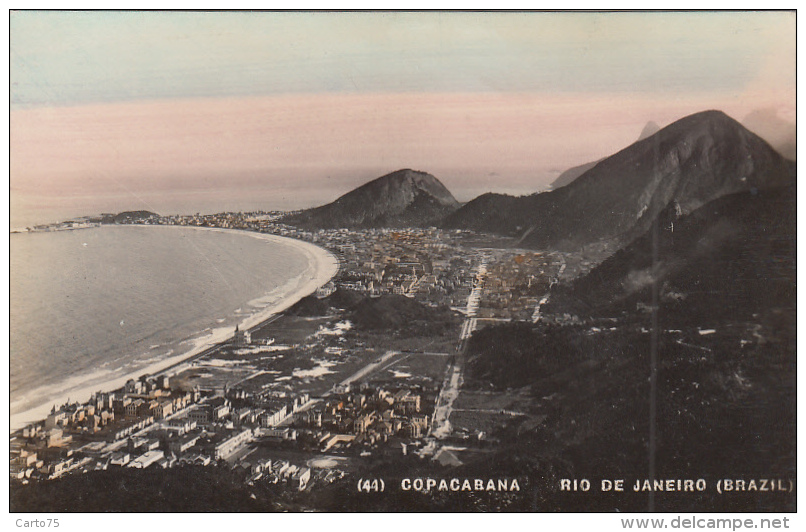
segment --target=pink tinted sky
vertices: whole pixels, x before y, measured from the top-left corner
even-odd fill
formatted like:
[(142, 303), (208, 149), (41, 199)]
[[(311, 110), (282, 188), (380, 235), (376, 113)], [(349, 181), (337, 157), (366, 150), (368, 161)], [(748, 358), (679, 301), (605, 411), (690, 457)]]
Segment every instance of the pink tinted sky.
[[(260, 59), (259, 77), (252, 63), (234, 66), (226, 60), (269, 45), (257, 30), (278, 22), (277, 17), (203, 17), (199, 20), (145, 15), (133, 23), (129, 18), (34, 16), (12, 18), (11, 215), (21, 223), (115, 210), (147, 208), (165, 213), (267, 208), (298, 208), (323, 203), (374, 177), (405, 167), (433, 172), (462, 201), (488, 190), (520, 194), (541, 190), (566, 168), (606, 156), (635, 141), (648, 120), (663, 126), (692, 112), (717, 108), (740, 120), (755, 109), (772, 109), (780, 118), (794, 123), (794, 18), (785, 12), (763, 17), (748, 13), (735, 16), (577, 16), (548, 20), (536, 13), (526, 17), (443, 17), (440, 23), (425, 14), (387, 17), (282, 17), (275, 29), (293, 41), (294, 30), (316, 24), (325, 35), (296, 38), (308, 51), (293, 47)], [(130, 68), (112, 69), (116, 55), (123, 57), (142, 42), (142, 27), (150, 29), (152, 52), (176, 55), (155, 63), (130, 61)], [(229, 44), (215, 43), (217, 56), (200, 59), (188, 40), (213, 35)], [(62, 30), (65, 52), (43, 47), (30, 32)], [(399, 43), (401, 29), (416, 30), (437, 40), (429, 45)], [(76, 36), (96, 30), (95, 40), (111, 39), (108, 51), (89, 48)], [(548, 21), (550, 34), (535, 36), (533, 30)], [(365, 40), (337, 30), (366, 30)], [(334, 86), (346, 76), (354, 87)], [(656, 27), (637, 31), (635, 26), (647, 22)], [(220, 36), (223, 27), (233, 32), (228, 38)], [(221, 86), (215, 76), (231, 80)], [(185, 63), (200, 60), (198, 69)]]

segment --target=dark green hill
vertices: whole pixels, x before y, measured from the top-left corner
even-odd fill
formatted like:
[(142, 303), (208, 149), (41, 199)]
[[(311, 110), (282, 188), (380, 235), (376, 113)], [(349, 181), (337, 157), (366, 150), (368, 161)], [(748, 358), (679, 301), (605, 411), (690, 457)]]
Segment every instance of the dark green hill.
[(731, 194), (706, 205), (685, 216), (679, 216), (673, 205), (660, 213), (657, 229), (645, 234), (566, 288), (560, 289), (545, 308), (546, 312), (570, 310), (564, 304), (577, 304), (576, 309), (587, 309), (588, 314), (609, 315), (635, 309), (640, 303), (649, 304), (653, 287), (657, 287), (660, 308), (670, 316), (675, 316), (676, 323), (708, 323), (752, 319), (754, 315), (778, 313), (794, 317), (796, 276), (796, 193), (794, 187)]
[(335, 309), (342, 310), (351, 310), (369, 297), (357, 291), (339, 288), (328, 296), (323, 298), (319, 298), (313, 295), (306, 296), (286, 311), (290, 315), (306, 317), (325, 316)]
[(386, 331), (403, 336), (441, 334), (452, 328), (460, 322), (460, 316), (450, 309), (429, 307), (403, 295), (387, 294), (379, 297), (366, 299), (353, 308), (350, 318), (358, 329), (380, 331)]
[(378, 178), (355, 189), (329, 204), (286, 217), (283, 222), (292, 225), (314, 229), (341, 228), (367, 228), (421, 226), (432, 224), (457, 209), (460, 205), (443, 184), (431, 174), (407, 169), (403, 169)]
[(330, 310), (330, 306), (326, 300), (322, 298), (318, 298), (312, 294), (301, 299), (286, 311), (286, 314), (294, 316), (306, 317), (323, 316), (328, 314)]
[[(796, 193), (793, 186), (727, 195), (684, 215), (673, 205), (661, 212), (656, 226), (568, 287), (555, 289), (542, 311), (555, 316), (577, 314), (583, 321), (571, 325), (511, 323), (478, 330), (469, 341), (466, 386), (483, 389), (519, 388), (534, 396), (534, 412), (547, 416), (543, 427), (520, 429), (515, 422), (508, 435), (517, 443), (507, 453), (540, 467), (566, 469), (565, 477), (594, 475), (604, 478), (647, 478), (650, 432), (655, 431), (656, 478), (703, 477), (710, 491), (694, 494), (656, 494), (656, 510), (703, 509), (768, 511), (795, 508), (792, 494), (780, 493), (774, 499), (753, 491), (725, 499), (712, 490), (720, 478), (766, 476), (766, 469), (786, 478), (795, 478), (796, 390)], [(646, 509), (647, 495), (610, 497), (605, 494), (587, 498), (584, 506), (569, 497), (560, 507), (584, 510)], [(649, 426), (651, 396), (656, 403), (654, 429)], [(651, 383), (653, 352), (657, 378), (654, 393)]]
[(357, 291), (341, 288), (337, 288), (332, 294), (327, 297), (328, 304), (334, 308), (350, 310), (368, 298), (369, 297)]
[(113, 215), (111, 214), (103, 215), (101, 219), (101, 223), (108, 224), (116, 224), (137, 223), (158, 218), (161, 216), (153, 212), (142, 210), (137, 211), (126, 211)]

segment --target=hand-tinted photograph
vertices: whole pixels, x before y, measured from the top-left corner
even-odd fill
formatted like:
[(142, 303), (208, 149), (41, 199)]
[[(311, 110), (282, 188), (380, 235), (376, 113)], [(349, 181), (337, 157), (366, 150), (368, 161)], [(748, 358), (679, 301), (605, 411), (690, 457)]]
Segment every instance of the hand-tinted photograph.
[(10, 236), (9, 403), (11, 512), (792, 512), (796, 511), (796, 15), (794, 11), (572, 12), (512, 11), (19, 11), (10, 11)]

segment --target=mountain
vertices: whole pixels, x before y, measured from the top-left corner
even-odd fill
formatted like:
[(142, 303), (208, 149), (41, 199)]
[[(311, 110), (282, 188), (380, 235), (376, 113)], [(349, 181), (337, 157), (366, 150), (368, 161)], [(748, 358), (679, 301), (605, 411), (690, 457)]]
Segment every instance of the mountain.
[(785, 159), (760, 138), (720, 111), (705, 111), (684, 118), (600, 162), (570, 184), (556, 190), (522, 197), (488, 194), (476, 198), (443, 220), (442, 226), (503, 234), (520, 238), (519, 245), (539, 249), (552, 248), (572, 250), (594, 243), (604, 243), (621, 247), (646, 231), (661, 211), (671, 206), (684, 215), (713, 200), (731, 193), (784, 186), (794, 181), (795, 164)]
[[(563, 172), (550, 184), (550, 188), (554, 190), (567, 185), (598, 164), (602, 159), (596, 161), (587, 163), (573, 167)], [(638, 141), (645, 139), (657, 133), (660, 129), (656, 122), (650, 121), (645, 126), (639, 136)]]
[(639, 136), (638, 141), (643, 140), (657, 133), (660, 129), (657, 123), (653, 121), (649, 121), (644, 128)]
[[(667, 321), (674, 321), (673, 326), (679, 328), (691, 325), (725, 323), (736, 329), (736, 323), (751, 321), (784, 323), (788, 317), (795, 318), (796, 254), (796, 194), (794, 186), (730, 194), (709, 203), (687, 215), (681, 215), (672, 207), (660, 212), (656, 231), (649, 231), (604, 261), (585, 276), (574, 280), (568, 287), (559, 287), (544, 310), (549, 313), (584, 310), (588, 315), (612, 315), (636, 309), (638, 303), (650, 303), (653, 286), (658, 288), (658, 304)], [(782, 328), (778, 332), (789, 336), (794, 343), (794, 331)]]
[[(654, 227), (569, 286), (556, 285), (538, 323), (511, 322), (489, 326), (474, 332), (467, 345), (463, 391), (517, 390), (518, 396), (536, 398), (527, 412), (544, 417), (541, 427), (524, 423), (518, 428), (519, 448), (502, 450), (502, 454), (519, 457), (522, 471), (530, 456), (543, 473), (571, 464), (570, 478), (582, 471), (598, 471), (605, 478), (644, 478), (646, 462), (650, 433), (655, 432), (656, 478), (669, 478), (682, 471), (695, 471), (703, 479), (720, 479), (739, 469), (750, 478), (773, 466), (781, 476), (795, 477), (797, 418), (796, 220), (797, 216), (795, 186), (727, 194), (683, 216), (672, 206), (661, 212)], [(726, 511), (782, 505), (794, 509), (795, 498), (771, 502), (746, 492), (746, 499), (729, 501), (716, 494), (686, 500), (686, 504)], [(646, 499), (611, 498), (587, 498), (577, 509), (586, 511), (641, 510)], [(658, 493), (656, 510), (667, 511), (680, 501)]]
[(407, 169), (403, 169), (383, 176), (361, 186), (342, 196), (332, 203), (286, 217), (284, 223), (309, 228), (362, 228), (424, 226), (432, 223), (455, 211), (460, 205), (444, 185), (431, 174)]
[(602, 160), (598, 160), (573, 167), (563, 172), (550, 184), (550, 189), (555, 190), (569, 184), (600, 162)]
[(746, 116), (742, 122), (744, 126), (763, 138), (775, 149), (782, 155), (788, 159), (792, 160), (796, 160), (796, 125), (779, 117), (775, 109), (757, 109)]

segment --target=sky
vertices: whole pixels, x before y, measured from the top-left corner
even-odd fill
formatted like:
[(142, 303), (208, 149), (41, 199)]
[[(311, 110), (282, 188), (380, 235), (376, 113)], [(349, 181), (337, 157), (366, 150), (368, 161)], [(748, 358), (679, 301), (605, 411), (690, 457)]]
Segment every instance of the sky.
[(233, 210), (302, 208), (329, 202), (363, 182), (403, 167), (434, 173), (462, 202), (486, 191), (525, 194), (542, 190), (564, 169), (608, 156), (635, 141), (648, 120), (663, 126), (694, 112), (717, 108), (739, 120), (759, 109), (790, 122), (795, 122), (795, 13), (784, 12), (580, 13), (492, 12), (63, 12), (17, 11), (10, 14), (10, 180), (12, 225), (108, 211), (146, 208), (163, 214)]

